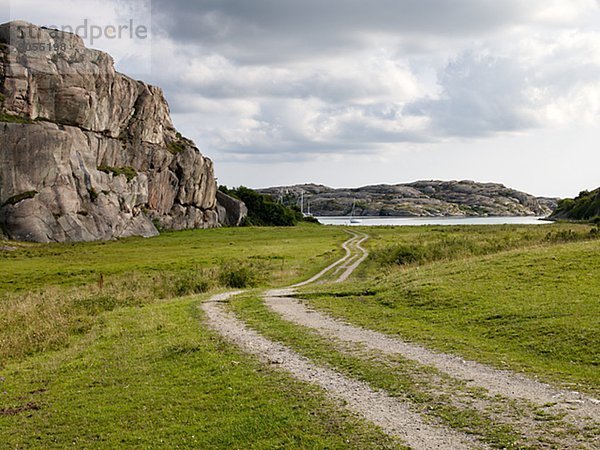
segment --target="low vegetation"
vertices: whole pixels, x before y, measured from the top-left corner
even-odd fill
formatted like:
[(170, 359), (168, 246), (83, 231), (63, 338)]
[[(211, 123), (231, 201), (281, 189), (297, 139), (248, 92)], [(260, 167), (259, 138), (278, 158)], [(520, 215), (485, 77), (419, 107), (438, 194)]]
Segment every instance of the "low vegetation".
[(4, 113), (0, 113), (0, 122), (11, 123), (25, 124), (29, 124), (33, 123), (33, 121), (25, 117), (9, 114)]
[(25, 200), (34, 198), (38, 193), (37, 191), (28, 191), (23, 193), (15, 195), (16, 196), (11, 197), (4, 202), (2, 206), (13, 205), (15, 205), (20, 202)]
[[(320, 390), (303, 385), (241, 353), (207, 329), (198, 305), (212, 293), (227, 289), (285, 286), (309, 277), (342, 255), (340, 244), (348, 238), (341, 228), (302, 224), (296, 227), (249, 227), (167, 233), (152, 239), (134, 238), (111, 242), (60, 245), (0, 242), (0, 433), (6, 448), (121, 447), (270, 448), (401, 448), (399, 444), (327, 400)], [(368, 228), (371, 256), (351, 283), (308, 287), (307, 296), (312, 306), (357, 324), (503, 368), (534, 374), (542, 379), (594, 394), (599, 394), (600, 306), (597, 302), (600, 242), (595, 226), (580, 223), (533, 226)], [(519, 430), (494, 422), (494, 413), (448, 403), (426, 369), (415, 368), (405, 360), (351, 354), (308, 331), (280, 320), (252, 292), (231, 302), (231, 307), (253, 327), (323, 364), (415, 403), (417, 409), (452, 427), (476, 435), (495, 447), (523, 448)], [(557, 421), (548, 420), (549, 434)]]
[(420, 265), (437, 261), (446, 261), (492, 254), (519, 248), (570, 242), (578, 242), (592, 240), (600, 238), (600, 232), (598, 227), (571, 225), (558, 225), (550, 227), (521, 227), (517, 226), (481, 227), (431, 227), (427, 230), (413, 230), (392, 234), (379, 232), (374, 238), (376, 244), (371, 254), (370, 259), (379, 266), (401, 265)]
[(184, 151), (185, 151), (187, 145), (193, 145), (193, 143), (185, 138), (178, 132), (176, 135), (176, 139), (172, 141), (167, 145), (167, 149), (171, 154), (176, 155)]
[(174, 141), (170, 143), (169, 143), (167, 147), (167, 149), (171, 154), (176, 155), (184, 151), (185, 149), (185, 145), (180, 141)]
[(129, 166), (123, 167), (111, 167), (106, 165), (102, 165), (98, 167), (99, 171), (115, 176), (119, 176), (124, 175), (129, 183), (131, 181), (137, 176), (137, 172), (134, 168)]
[(2, 442), (7, 448), (62, 448), (66, 447), (141, 448), (402, 448), (393, 439), (329, 401), (320, 390), (298, 382), (242, 354), (206, 328), (198, 306), (204, 297), (182, 298), (174, 297), (232, 286), (290, 284), (318, 270), (340, 256), (339, 246), (347, 237), (340, 229), (305, 225), (293, 228), (252, 228), (173, 232), (148, 240), (136, 238), (113, 242), (64, 245), (46, 245), (3, 242), (0, 254), (0, 431)]
[(103, 316), (86, 336), (66, 349), (37, 356), (4, 369), (0, 381), (0, 447), (37, 449), (58, 448), (344, 448), (364, 449), (398, 448), (393, 441), (371, 426), (345, 412), (328, 400), (322, 392), (269, 369), (235, 349), (202, 325), (197, 299), (187, 298), (140, 307), (120, 308)]

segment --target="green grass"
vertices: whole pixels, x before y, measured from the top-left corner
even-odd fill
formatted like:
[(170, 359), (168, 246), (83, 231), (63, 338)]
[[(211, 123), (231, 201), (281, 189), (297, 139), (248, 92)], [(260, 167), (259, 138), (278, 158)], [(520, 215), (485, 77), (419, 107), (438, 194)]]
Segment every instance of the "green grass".
[(76, 340), (68, 349), (37, 356), (4, 369), (0, 381), (0, 446), (4, 448), (238, 448), (243, 449), (282, 448), (396, 448), (394, 442), (373, 427), (345, 413), (326, 399), (320, 391), (297, 382), (240, 353), (209, 331), (199, 320), (198, 300), (183, 299), (137, 308), (124, 308), (102, 315), (101, 320), (85, 338)]
[[(513, 246), (523, 248), (480, 256), (449, 255), (438, 262), (413, 263), (408, 265), (383, 264), (379, 249), (362, 273), (362, 281), (343, 286), (316, 288), (310, 296), (312, 305), (362, 326), (423, 343), (428, 346), (499, 366), (535, 374), (543, 379), (596, 394), (600, 393), (600, 338), (597, 331), (600, 327), (600, 304), (597, 299), (600, 288), (600, 242), (595, 239), (559, 245), (553, 239), (540, 241), (535, 238), (549, 233), (548, 228), (523, 227), (504, 230), (491, 227), (482, 237), (501, 242), (522, 241)], [(400, 242), (413, 238), (423, 241), (447, 238), (441, 230), (371, 230), (375, 237), (371, 248), (388, 248), (391, 241), (395, 239)], [(563, 233), (565, 225), (555, 225), (550, 228), (552, 236)], [(446, 232), (470, 234), (465, 239), (477, 240), (477, 234), (456, 229)], [(585, 238), (585, 228), (580, 228), (581, 238)]]
[(504, 251), (541, 245), (546, 246), (558, 243), (583, 241), (596, 239), (600, 236), (598, 228), (589, 225), (573, 224), (554, 224), (543, 226), (517, 226), (513, 225), (497, 226), (449, 227), (433, 227), (381, 228), (372, 230), (372, 240), (366, 244), (371, 248), (371, 260), (375, 262), (377, 267), (395, 265), (416, 265), (438, 261), (456, 260), (471, 257), (498, 253)]
[(132, 181), (138, 175), (136, 170), (132, 167), (128, 166), (124, 167), (113, 167), (105, 165), (98, 166), (99, 171), (109, 174), (111, 174), (116, 177), (123, 175), (125, 176), (128, 182)]
[[(207, 330), (197, 309), (198, 300), (175, 298), (181, 295), (221, 290), (229, 286), (282, 286), (306, 279), (343, 254), (339, 246), (348, 236), (340, 228), (303, 225), (293, 228), (234, 228), (167, 233), (152, 239), (135, 238), (103, 243), (41, 245), (0, 241), (0, 276), (0, 441), (6, 448), (113, 448), (117, 447), (274, 448), (394, 448), (395, 443), (327, 401), (320, 390), (298, 383), (244, 355)], [(537, 227), (437, 227), (364, 230), (373, 236), (368, 245), (373, 254), (351, 284), (310, 288), (312, 304), (358, 324), (481, 361), (538, 375), (542, 378), (598, 394), (599, 325), (600, 243), (587, 225), (557, 224)], [(234, 308), (255, 327), (316, 360), (412, 400), (451, 426), (482, 435), (493, 445), (511, 447), (515, 432), (491, 422), (485, 415), (448, 405), (443, 398), (418, 388), (411, 363), (348, 356), (314, 334), (280, 321), (253, 297), (233, 302)], [(398, 247), (417, 257), (411, 260), (398, 259)]]
[(16, 115), (1, 113), (0, 114), (0, 122), (9, 123), (27, 124), (31, 124), (34, 122), (33, 121), (25, 117), (23, 117)]
[(341, 254), (339, 244), (347, 237), (343, 230), (304, 225), (292, 228), (255, 228), (202, 230), (168, 233), (152, 239), (135, 238), (112, 242), (51, 245), (8, 243), (16, 251), (0, 251), (0, 368), (8, 361), (59, 348), (73, 335), (83, 335), (92, 327), (98, 314), (125, 306), (137, 306), (163, 299), (229, 287), (288, 285), (305, 277), (307, 273), (315, 273)]
[(283, 284), (301, 279), (341, 253), (339, 245), (348, 235), (339, 229), (309, 225), (303, 225), (292, 228), (228, 228), (165, 233), (158, 237), (149, 239), (131, 238), (117, 241), (75, 244), (10, 244), (18, 247), (18, 251), (0, 252), (0, 293), (8, 291), (29, 291), (54, 286), (80, 286), (96, 283), (100, 274), (107, 278), (123, 276), (128, 277), (134, 272), (151, 278), (155, 275), (183, 272), (201, 267), (217, 267), (224, 261), (239, 260), (264, 262), (269, 268), (269, 284)]

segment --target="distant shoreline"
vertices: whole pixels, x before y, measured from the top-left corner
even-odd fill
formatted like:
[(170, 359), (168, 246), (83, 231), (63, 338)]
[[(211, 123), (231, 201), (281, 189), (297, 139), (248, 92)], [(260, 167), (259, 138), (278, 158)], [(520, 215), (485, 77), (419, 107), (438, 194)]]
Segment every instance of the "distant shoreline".
[(451, 216), (439, 217), (388, 217), (366, 216), (355, 217), (345, 216), (316, 216), (317, 220), (323, 225), (344, 226), (352, 225), (353, 226), (449, 226), (482, 225), (486, 226), (491, 225), (542, 225), (554, 223), (543, 216), (504, 216), (472, 217)]

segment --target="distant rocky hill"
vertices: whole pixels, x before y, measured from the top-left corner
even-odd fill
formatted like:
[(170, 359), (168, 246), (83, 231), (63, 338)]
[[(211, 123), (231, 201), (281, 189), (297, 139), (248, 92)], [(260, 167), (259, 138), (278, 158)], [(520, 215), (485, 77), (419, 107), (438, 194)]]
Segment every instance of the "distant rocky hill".
[(0, 227), (10, 239), (44, 242), (87, 241), (132, 236), (154, 236), (160, 228), (174, 230), (215, 227), (221, 222), (234, 224), (240, 221), (236, 214), (244, 210), (231, 199), (219, 207), (216, 197), (217, 190), (212, 161), (202, 155), (194, 143), (177, 132), (172, 123), (168, 105), (160, 89), (117, 73), (112, 59), (108, 54), (87, 48), (77, 35), (37, 27), (23, 21), (0, 25)]
[(574, 199), (567, 199), (561, 200), (551, 218), (556, 219), (589, 221), (600, 217), (600, 188), (593, 191), (583, 191)]
[(260, 189), (259, 192), (269, 194), (285, 203), (297, 204), (304, 191), (305, 209), (310, 205), (310, 212), (317, 216), (344, 216), (350, 214), (355, 203), (355, 216), (418, 216), (427, 217), (450, 216), (549, 216), (557, 205), (557, 199), (540, 198), (508, 188), (500, 184), (488, 183), (478, 183), (471, 181), (419, 181), (407, 184), (369, 186), (353, 189), (335, 189), (320, 185), (311, 184)]

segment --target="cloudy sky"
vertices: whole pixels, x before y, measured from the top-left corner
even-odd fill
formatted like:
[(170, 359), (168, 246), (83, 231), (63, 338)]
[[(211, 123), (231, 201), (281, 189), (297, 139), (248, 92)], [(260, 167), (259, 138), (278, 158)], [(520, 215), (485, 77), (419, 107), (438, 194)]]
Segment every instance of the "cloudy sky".
[(86, 22), (101, 26), (129, 23), (149, 26), (152, 38), (97, 39), (92, 46), (113, 53), (120, 71), (161, 86), (167, 95), (177, 128), (197, 142), (203, 152), (215, 160), (220, 183), (258, 187), (307, 182), (343, 187), (369, 184), (406, 182), (422, 179), (468, 179), (500, 182), (538, 195), (571, 196), (584, 189), (600, 186), (600, 2), (596, 0), (101, 0), (79, 1), (0, 0), (0, 22), (18, 18), (42, 25), (77, 26)]

